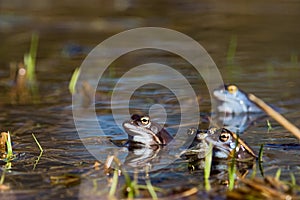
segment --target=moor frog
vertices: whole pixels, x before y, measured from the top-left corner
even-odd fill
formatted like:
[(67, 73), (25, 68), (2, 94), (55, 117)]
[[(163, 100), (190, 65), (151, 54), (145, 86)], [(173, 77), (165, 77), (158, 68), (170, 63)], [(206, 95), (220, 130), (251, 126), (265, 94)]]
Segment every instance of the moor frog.
[(220, 104), (217, 109), (218, 112), (230, 113), (234, 114), (245, 113), (262, 113), (263, 111), (254, 103), (249, 99), (247, 93), (246, 93), (238, 88), (237, 86), (233, 84), (228, 84), (230, 85), (224, 85), (224, 87), (220, 87), (219, 89), (214, 90), (213, 94), (215, 98), (219, 101), (220, 101)]
[(145, 146), (149, 147), (159, 145), (165, 145), (170, 142), (173, 138), (162, 126), (155, 122), (151, 121), (149, 116), (142, 116), (135, 114), (131, 116), (131, 120), (123, 122), (123, 127), (128, 135), (128, 139), (130, 144), (132, 145)]
[[(197, 154), (199, 159), (204, 158), (208, 150), (209, 143), (213, 144), (213, 157), (221, 159), (228, 159), (236, 155), (236, 159), (240, 161), (245, 160), (256, 158), (256, 156), (252, 149), (241, 139), (234, 133), (224, 128), (219, 129), (213, 128), (209, 129), (204, 131), (199, 131), (196, 129), (190, 129), (190, 134), (195, 134), (195, 140), (192, 147), (185, 151), (185, 154)], [(167, 145), (173, 138), (162, 126), (155, 122), (151, 121), (148, 116), (142, 116), (134, 114), (129, 121), (124, 121), (123, 126), (128, 135), (129, 146), (139, 146), (149, 147), (159, 145)]]

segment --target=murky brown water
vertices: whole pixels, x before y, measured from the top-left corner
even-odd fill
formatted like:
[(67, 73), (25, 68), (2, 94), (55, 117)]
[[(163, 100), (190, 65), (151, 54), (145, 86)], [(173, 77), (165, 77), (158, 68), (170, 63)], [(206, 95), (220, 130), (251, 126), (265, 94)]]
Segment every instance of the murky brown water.
[[(77, 1), (58, 3), (46, 0), (40, 1), (31, 0), (26, 2), (18, 1), (0, 1), (0, 108), (0, 131), (11, 131), (14, 144), (13, 148), (18, 157), (13, 163), (12, 169), (7, 171), (2, 168), (0, 173), (5, 173), (5, 184), (10, 185), (10, 190), (0, 194), (2, 199), (16, 197), (20, 199), (49, 199), (56, 198), (67, 199), (104, 197), (109, 191), (108, 180), (102, 171), (94, 170), (93, 165), (96, 160), (86, 149), (79, 138), (75, 128), (72, 113), (72, 98), (68, 90), (68, 83), (75, 68), (79, 67), (86, 54), (103, 40), (121, 31), (142, 26), (153, 26), (170, 28), (188, 35), (198, 41), (209, 53), (217, 65), (223, 77), (224, 81), (237, 84), (245, 91), (252, 92), (267, 102), (286, 109), (285, 116), (300, 128), (300, 86), (298, 57), (300, 50), (300, 29), (299, 25), (300, 3), (296, 1), (233, 1), (228, 2), (204, 1), (119, 1), (91, 1), (85, 2)], [(278, 168), (282, 169), (281, 179), (290, 181), (290, 172), (295, 174), (298, 185), (300, 174), (300, 145), (298, 140), (271, 119), (273, 129), (267, 133), (266, 118), (251, 124), (242, 136), (254, 150), (259, 151), (260, 144), (265, 144), (265, 161), (263, 165), (265, 174), (274, 175)], [(37, 64), (37, 78), (40, 99), (38, 103), (11, 104), (12, 82), (9, 78), (10, 74), (9, 63), (22, 61), (24, 53), (28, 52), (32, 31), (37, 31), (40, 37)], [(193, 86), (201, 96), (201, 114), (206, 115), (210, 113), (210, 99), (204, 82), (187, 69), (184, 62), (167, 54), (150, 53), (146, 51), (122, 58), (114, 64), (104, 84), (104, 93), (109, 93), (120, 76), (127, 71), (129, 66), (135, 66), (146, 61), (159, 61), (166, 64), (170, 63), (188, 76)], [(200, 170), (190, 174), (185, 163), (178, 162), (165, 169), (151, 174), (151, 181), (154, 186), (165, 188), (168, 194), (176, 190), (191, 188), (200, 185), (200, 190), (193, 198), (207, 195), (202, 187), (203, 172)], [(175, 98), (163, 88), (159, 87), (136, 91), (131, 110), (147, 109), (148, 104), (159, 103), (164, 106), (169, 113), (167, 124), (170, 128), (180, 122), (178, 113), (173, 112), (178, 104), (164, 102), (168, 97)], [(106, 99), (98, 98), (96, 104), (97, 115), (107, 136), (114, 138), (124, 138), (111, 116), (111, 111)], [(80, 177), (80, 183), (76, 182), (72, 185), (55, 184), (51, 183), (50, 177), (66, 174)], [(89, 127), (87, 122), (87, 140), (91, 147), (103, 152), (108, 151), (97, 145), (97, 130), (93, 127)], [(233, 63), (228, 64), (228, 46), (234, 37), (238, 43)], [(31, 133), (35, 134), (44, 149), (44, 153), (36, 165), (39, 154), (39, 150), (32, 137)], [(160, 121), (160, 115), (155, 119)], [(208, 126), (204, 122), (203, 127)]]

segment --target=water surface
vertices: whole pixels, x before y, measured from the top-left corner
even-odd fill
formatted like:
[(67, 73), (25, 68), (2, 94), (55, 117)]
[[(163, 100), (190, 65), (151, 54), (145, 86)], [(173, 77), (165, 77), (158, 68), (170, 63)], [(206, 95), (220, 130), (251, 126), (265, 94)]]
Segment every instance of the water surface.
[[(0, 195), (7, 197), (47, 199), (55, 198), (70, 199), (79, 197), (92, 198), (107, 194), (109, 190), (107, 176), (101, 171), (95, 170), (93, 166), (96, 160), (86, 149), (79, 137), (73, 121), (71, 96), (68, 90), (68, 83), (75, 68), (79, 67), (84, 58), (90, 50), (108, 37), (127, 29), (145, 26), (153, 26), (169, 28), (179, 31), (197, 40), (209, 53), (218, 66), (225, 83), (236, 83), (245, 91), (254, 93), (269, 103), (286, 109), (285, 116), (300, 128), (300, 86), (298, 57), (300, 48), (299, 27), (300, 3), (295, 1), (242, 2), (233, 0), (229, 2), (201, 1), (192, 0), (188, 1), (91, 1), (83, 3), (78, 1), (57, 3), (50, 1), (37, 2), (32, 0), (27, 2), (11, 1), (0, 1), (0, 93), (0, 123), (1, 131), (9, 130), (12, 134), (14, 152), (18, 155), (11, 170), (5, 171), (5, 184), (10, 185), (9, 196), (7, 192)], [(166, 52), (148, 50), (139, 52), (133, 52), (120, 58), (110, 66), (97, 89), (96, 102), (96, 111), (99, 122), (108, 138), (123, 139), (127, 137), (111, 117), (110, 95), (120, 77), (132, 67), (149, 62), (158, 62), (172, 66), (187, 77), (200, 98), (200, 114), (204, 119), (200, 127), (206, 128), (209, 124), (204, 120), (211, 114), (209, 93), (203, 79), (198, 76), (184, 60)], [(263, 168), (265, 174), (274, 176), (278, 168), (282, 168), (281, 179), (290, 181), (290, 173), (294, 173), (298, 184), (300, 157), (298, 140), (273, 120), (268, 118), (263, 118), (250, 125), (241, 136), (255, 151), (259, 150), (261, 144), (265, 144)], [(40, 35), (37, 63), (37, 80), (39, 91), (39, 101), (34, 103), (30, 101), (12, 104), (11, 94), (14, 86), (10, 74), (9, 63), (22, 61), (24, 53), (28, 52), (31, 34), (35, 31)], [(179, 106), (173, 94), (165, 88), (152, 84), (141, 88), (134, 93), (130, 106), (131, 112), (145, 112), (154, 104), (162, 104), (168, 115), (166, 125), (171, 133), (176, 132), (176, 125), (180, 124)], [(166, 189), (166, 195), (197, 186), (201, 189), (194, 196), (207, 195), (202, 186), (203, 174), (202, 169), (190, 174), (187, 162), (179, 161), (169, 167), (151, 174), (152, 185)], [(112, 150), (101, 147), (103, 138), (99, 137), (97, 127), (90, 126), (86, 118), (86, 137), (84, 142), (104, 157)], [(69, 185), (53, 183), (50, 178), (67, 174), (76, 177), (80, 180)], [(44, 149), (44, 153), (36, 164), (39, 154), (39, 150), (32, 137), (31, 133), (35, 134)], [(231, 57), (227, 55), (229, 46), (233, 48), (236, 42), (235, 54)], [(159, 76), (148, 77), (154, 82), (166, 78)], [(266, 119), (271, 121), (272, 130), (268, 131)], [(165, 118), (156, 115), (153, 119), (159, 122)], [(136, 81), (146, 79), (141, 75)], [(216, 193), (220, 197), (224, 197), (224, 193)], [(128, 117), (120, 114), (119, 119)], [(96, 179), (98, 187), (94, 185)], [(93, 188), (96, 192), (91, 194)], [(119, 109), (127, 109), (120, 106)]]

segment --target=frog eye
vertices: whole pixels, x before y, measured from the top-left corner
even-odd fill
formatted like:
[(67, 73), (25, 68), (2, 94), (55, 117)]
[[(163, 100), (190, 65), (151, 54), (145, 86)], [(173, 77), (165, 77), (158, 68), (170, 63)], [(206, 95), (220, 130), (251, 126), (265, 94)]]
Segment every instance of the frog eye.
[(232, 94), (236, 93), (238, 89), (237, 86), (233, 85), (229, 85), (227, 88), (228, 92), (231, 94)]
[(142, 124), (145, 125), (149, 124), (150, 120), (150, 118), (146, 116), (144, 117), (143, 117), (140, 119)]
[(226, 132), (222, 133), (221, 133), (219, 137), (219, 140), (222, 142), (227, 142), (229, 140), (230, 136), (230, 134)]

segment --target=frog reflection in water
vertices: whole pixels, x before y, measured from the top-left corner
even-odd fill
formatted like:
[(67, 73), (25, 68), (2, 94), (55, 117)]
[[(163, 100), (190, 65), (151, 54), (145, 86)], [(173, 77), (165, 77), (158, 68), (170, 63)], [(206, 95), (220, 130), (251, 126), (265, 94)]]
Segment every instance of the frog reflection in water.
[(217, 109), (218, 109), (218, 112), (230, 113), (234, 114), (247, 113), (262, 113), (263, 111), (258, 107), (250, 100), (249, 99), (247, 94), (241, 90), (235, 85), (231, 84), (227, 85), (223, 85), (225, 86), (215, 90), (214, 90), (213, 94), (215, 98), (221, 102)]

